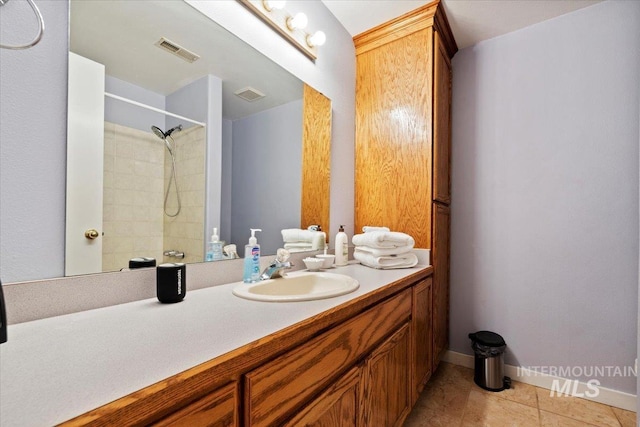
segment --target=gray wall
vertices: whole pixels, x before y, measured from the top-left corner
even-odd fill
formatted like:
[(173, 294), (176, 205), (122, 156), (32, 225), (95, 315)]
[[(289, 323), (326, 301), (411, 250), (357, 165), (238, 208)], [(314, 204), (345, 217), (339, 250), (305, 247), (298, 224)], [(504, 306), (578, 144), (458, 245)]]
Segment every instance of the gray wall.
[[(31, 49), (18, 51), (0, 49), (0, 276), (3, 282), (60, 276), (64, 275), (64, 250), (65, 228), (67, 72), (68, 63), (67, 46), (68, 3), (64, 1), (38, 1), (45, 22), (46, 31), (40, 43)], [(32, 11), (21, 2), (7, 2), (0, 14), (0, 28), (3, 43), (19, 43), (31, 40), (37, 32), (37, 25)]]
[[(332, 100), (332, 123), (331, 170), (330, 224), (346, 224), (346, 230), (349, 235), (353, 235), (354, 212), (354, 172), (355, 94), (355, 50), (351, 36), (328, 10), (321, 1), (296, 0), (288, 1), (286, 10), (305, 12), (309, 18), (309, 30), (322, 29), (327, 35), (327, 43), (319, 49), (318, 59), (313, 63), (269, 27), (249, 12), (239, 2), (229, 1), (185, 0), (190, 4), (207, 14), (222, 26), (246, 42), (290, 72)], [(338, 228), (334, 228), (328, 232), (332, 242)]]
[(302, 100), (298, 100), (234, 121), (232, 127), (231, 220), (231, 242), (237, 244), (239, 256), (244, 256), (244, 248), (250, 236), (249, 228), (261, 228), (263, 233), (256, 233), (263, 254), (274, 254), (283, 244), (281, 232), (282, 228), (298, 228), (300, 224), (301, 210), (302, 120)]
[[(451, 280), (451, 350), (471, 354), (467, 333), (485, 328), (502, 334), (508, 345), (506, 363), (523, 366), (633, 366), (636, 355), (638, 300), (638, 172), (640, 44), (640, 2), (609, 1), (461, 50), (454, 58)], [(602, 386), (635, 394), (636, 378), (601, 378)]]
[[(221, 214), (221, 190), (220, 186), (222, 162), (222, 80), (214, 75), (207, 75), (167, 96), (166, 104), (169, 111), (199, 121), (206, 123), (207, 146), (206, 161), (206, 193), (205, 226), (204, 235), (209, 237), (213, 227), (220, 228)], [(167, 123), (169, 128), (181, 123), (179, 119), (167, 118)], [(207, 237), (205, 239), (203, 253), (206, 249)]]
[[(105, 97), (105, 121), (136, 129), (147, 132), (151, 132), (150, 127), (154, 125), (164, 130), (167, 128), (164, 114), (151, 111), (116, 99)], [(105, 91), (113, 94), (160, 109), (165, 111), (165, 96), (108, 75), (105, 78)]]
[(232, 189), (231, 185), (232, 179), (232, 129), (233, 121), (222, 118), (222, 160), (221, 193), (221, 204), (220, 235), (220, 239), (226, 242), (235, 243), (238, 247), (240, 244), (231, 241), (231, 193)]

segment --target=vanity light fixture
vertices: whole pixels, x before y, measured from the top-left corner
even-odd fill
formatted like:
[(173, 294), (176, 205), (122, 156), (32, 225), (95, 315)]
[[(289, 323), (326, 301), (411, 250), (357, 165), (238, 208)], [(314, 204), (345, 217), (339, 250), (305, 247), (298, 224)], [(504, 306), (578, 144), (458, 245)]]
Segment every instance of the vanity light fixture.
[(269, 12), (270, 12), (274, 9), (283, 9), (287, 1), (283, 0), (262, 0), (263, 7)]
[(287, 17), (286, 22), (287, 28), (292, 31), (298, 29), (302, 30), (306, 27), (308, 23), (308, 19), (305, 13), (300, 12), (293, 17)]
[(320, 46), (324, 45), (326, 41), (326, 36), (324, 32), (322, 31), (318, 31), (311, 35), (307, 35), (306, 39), (306, 43), (311, 47)]
[(313, 61), (317, 60), (317, 47), (323, 45), (326, 40), (325, 32), (319, 31), (314, 32), (305, 30), (309, 20), (304, 13), (299, 12), (294, 15), (285, 10), (284, 7), (286, 2), (282, 0), (236, 0), (240, 3), (271, 27), (295, 47)]

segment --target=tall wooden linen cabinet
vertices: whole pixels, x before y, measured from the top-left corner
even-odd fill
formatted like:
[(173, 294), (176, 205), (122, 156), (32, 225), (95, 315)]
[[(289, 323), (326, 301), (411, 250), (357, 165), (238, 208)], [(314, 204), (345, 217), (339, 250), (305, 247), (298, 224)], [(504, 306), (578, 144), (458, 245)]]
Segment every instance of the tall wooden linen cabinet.
[(438, 0), (424, 6), (354, 37), (357, 64), (356, 83), (355, 207), (355, 226), (356, 232), (366, 225), (390, 227), (394, 231), (404, 232), (414, 237), (417, 248), (430, 248), (434, 273), (430, 300), (425, 301), (432, 315), (430, 327), (424, 328), (424, 342), (430, 343), (430, 350), (414, 349), (414, 353), (428, 359), (423, 361), (428, 370), (421, 380), (426, 381), (437, 366), (448, 345), (449, 289), (450, 183), (451, 122), (451, 60), (457, 48), (442, 5)]

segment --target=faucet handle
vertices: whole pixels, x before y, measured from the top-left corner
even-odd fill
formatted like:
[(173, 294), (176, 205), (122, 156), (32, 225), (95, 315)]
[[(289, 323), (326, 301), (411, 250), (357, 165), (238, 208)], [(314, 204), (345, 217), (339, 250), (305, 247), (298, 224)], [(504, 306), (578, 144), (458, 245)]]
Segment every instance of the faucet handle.
[(283, 248), (279, 248), (277, 251), (276, 257), (276, 261), (282, 263), (286, 262), (290, 257), (290, 252), (287, 250)]

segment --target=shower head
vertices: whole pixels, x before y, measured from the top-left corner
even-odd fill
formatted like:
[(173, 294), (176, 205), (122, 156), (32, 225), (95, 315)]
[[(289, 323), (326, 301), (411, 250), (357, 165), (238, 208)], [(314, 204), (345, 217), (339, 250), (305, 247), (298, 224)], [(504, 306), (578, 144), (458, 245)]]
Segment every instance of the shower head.
[(177, 131), (181, 131), (182, 129), (182, 125), (180, 124), (164, 132), (159, 128), (156, 126), (151, 126), (151, 129), (155, 135), (164, 140), (167, 137), (171, 136), (171, 134)]
[(166, 136), (170, 136), (173, 132), (180, 131), (182, 130), (182, 125), (180, 124), (168, 130), (165, 134)]
[(166, 137), (165, 133), (159, 128), (156, 126), (151, 126), (151, 129), (155, 135), (164, 140)]
[[(166, 138), (173, 132), (177, 129), (175, 128), (172, 129), (166, 133), (156, 126), (151, 126), (151, 129), (156, 136), (163, 140), (170, 154), (173, 154), (173, 151), (169, 142)], [(181, 129), (181, 125), (179, 125), (180, 127)]]

